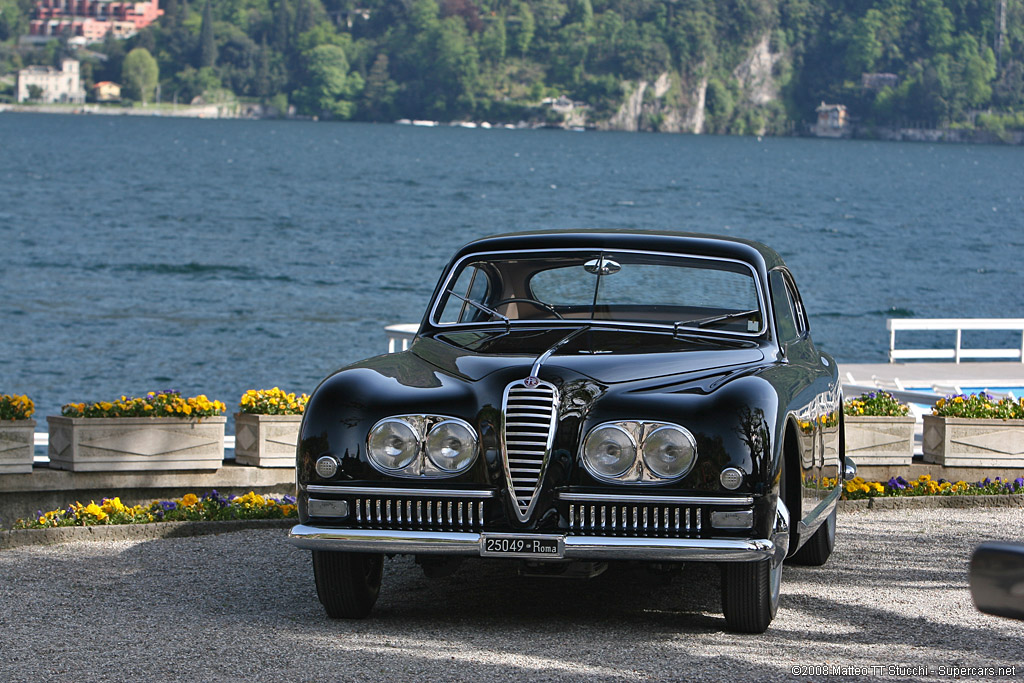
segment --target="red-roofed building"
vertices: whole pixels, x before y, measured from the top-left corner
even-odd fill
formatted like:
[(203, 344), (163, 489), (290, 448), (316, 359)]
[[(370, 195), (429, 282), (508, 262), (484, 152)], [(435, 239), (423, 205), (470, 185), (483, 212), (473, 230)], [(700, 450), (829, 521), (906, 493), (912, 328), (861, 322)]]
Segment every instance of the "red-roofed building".
[(81, 36), (90, 42), (99, 42), (109, 33), (118, 38), (126, 38), (143, 29), (165, 13), (159, 6), (159, 0), (148, 0), (144, 2), (125, 2), (117, 0), (36, 0), (34, 13), (30, 25), (30, 35), (40, 37), (58, 36), (69, 30), (72, 36)]

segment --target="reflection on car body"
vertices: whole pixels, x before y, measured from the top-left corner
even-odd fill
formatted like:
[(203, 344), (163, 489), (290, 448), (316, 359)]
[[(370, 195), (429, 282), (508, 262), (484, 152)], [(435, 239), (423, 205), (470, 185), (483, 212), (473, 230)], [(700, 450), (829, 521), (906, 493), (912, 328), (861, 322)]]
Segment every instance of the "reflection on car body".
[(776, 614), (784, 558), (813, 565), (825, 563), (834, 545), (836, 508), (846, 464), (837, 364), (814, 346), (800, 294), (782, 259), (769, 248), (751, 241), (681, 233), (530, 232), (479, 240), (460, 249), (442, 274), (415, 340), (408, 350), (355, 363), (324, 379), (308, 403), (296, 457), (300, 522), (289, 536), (296, 545), (312, 550), (318, 596), (331, 617), (366, 617), (380, 590), (383, 554), (413, 554), (430, 575), (450, 569), (466, 556), (506, 558), (538, 573), (594, 574), (609, 561), (720, 563), (723, 609), (729, 629), (762, 633)]

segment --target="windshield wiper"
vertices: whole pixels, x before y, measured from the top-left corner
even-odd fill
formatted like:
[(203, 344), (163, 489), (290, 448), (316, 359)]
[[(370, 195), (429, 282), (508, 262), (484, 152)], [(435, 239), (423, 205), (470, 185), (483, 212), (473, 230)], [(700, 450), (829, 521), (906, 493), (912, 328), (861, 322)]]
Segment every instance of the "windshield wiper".
[(455, 297), (463, 302), (472, 306), (490, 315), (497, 317), (504, 321), (506, 327), (506, 331), (510, 331), (510, 319), (494, 310), (480, 303), (458, 294), (450, 289), (446, 292)]
[(674, 327), (677, 331), (679, 327), (702, 328), (716, 323), (723, 322), (737, 318), (754, 315), (760, 313), (760, 309), (752, 309), (754, 310), (736, 311), (731, 313), (701, 318), (694, 320), (684, 320), (675, 322)]

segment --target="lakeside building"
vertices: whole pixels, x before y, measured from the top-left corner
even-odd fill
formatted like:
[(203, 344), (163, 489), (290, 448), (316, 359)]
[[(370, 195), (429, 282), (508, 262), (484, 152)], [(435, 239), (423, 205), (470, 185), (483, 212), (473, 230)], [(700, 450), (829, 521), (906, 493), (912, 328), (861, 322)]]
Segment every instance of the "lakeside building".
[(94, 97), (97, 102), (109, 102), (121, 100), (121, 85), (110, 81), (102, 81), (93, 85)]
[(817, 122), (812, 128), (813, 134), (819, 137), (828, 137), (835, 138), (846, 137), (851, 134), (847, 112), (845, 105), (839, 104), (827, 104), (823, 101), (820, 106), (816, 108), (817, 115)]
[(114, 0), (36, 0), (29, 31), (30, 39), (47, 39), (67, 33), (74, 37), (82, 37), (88, 42), (100, 42), (108, 33), (119, 39), (128, 38), (147, 26), (164, 14), (164, 10), (159, 8), (159, 0), (149, 0), (145, 2), (126, 2)]
[(47, 66), (29, 66), (18, 71), (16, 94), (16, 101), (20, 103), (30, 100), (30, 90), (33, 86), (39, 88), (41, 94), (37, 101), (44, 103), (74, 103), (81, 104), (85, 102), (86, 94), (81, 81), (78, 60), (64, 59), (60, 70)]

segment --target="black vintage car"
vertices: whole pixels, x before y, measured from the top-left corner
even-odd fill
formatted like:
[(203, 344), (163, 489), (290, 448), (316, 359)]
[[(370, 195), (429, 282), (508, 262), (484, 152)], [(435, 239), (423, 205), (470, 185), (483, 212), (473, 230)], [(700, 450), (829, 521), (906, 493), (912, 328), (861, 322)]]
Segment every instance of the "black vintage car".
[(679, 233), (578, 231), (512, 234), (483, 239), (461, 248), (443, 272), (411, 348), (344, 367), (321, 383), (308, 403), (296, 456), (300, 523), (290, 533), (292, 543), (312, 551), (317, 591), (329, 617), (365, 618), (378, 598), (384, 554), (413, 554), (429, 575), (443, 573), (465, 557), (506, 558), (533, 572), (594, 575), (610, 561), (719, 562), (725, 622), (735, 632), (764, 632), (777, 612), (783, 559), (819, 566), (830, 556), (834, 541), (837, 502), (845, 470), (840, 385), (834, 360), (814, 347), (801, 297), (784, 262), (772, 249), (747, 240)]

